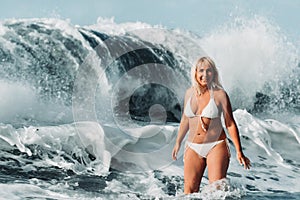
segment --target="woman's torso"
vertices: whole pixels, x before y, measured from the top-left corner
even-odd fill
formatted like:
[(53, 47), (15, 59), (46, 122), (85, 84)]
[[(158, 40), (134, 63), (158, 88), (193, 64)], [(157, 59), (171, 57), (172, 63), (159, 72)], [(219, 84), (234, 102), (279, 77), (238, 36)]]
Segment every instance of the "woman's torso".
[(196, 92), (194, 92), (194, 88), (191, 89), (191, 94), (186, 103), (184, 112), (189, 119), (189, 132), (188, 141), (196, 143), (205, 143), (212, 142), (227, 138), (223, 128), (221, 120), (222, 107), (220, 99), (218, 97), (218, 93), (221, 92), (220, 89), (214, 89), (212, 88), (204, 93), (203, 95), (199, 96), (196, 95)]

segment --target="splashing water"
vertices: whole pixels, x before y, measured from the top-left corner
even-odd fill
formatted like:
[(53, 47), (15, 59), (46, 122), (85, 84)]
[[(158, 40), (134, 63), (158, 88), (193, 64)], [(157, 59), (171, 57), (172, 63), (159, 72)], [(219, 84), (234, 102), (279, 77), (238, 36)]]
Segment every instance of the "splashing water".
[[(278, 27), (262, 17), (256, 17), (252, 19), (238, 18), (201, 37), (187, 31), (177, 30), (167, 30), (158, 26), (154, 27), (144, 23), (132, 23), (116, 24), (112, 20), (100, 19), (96, 25), (82, 27), (74, 26), (67, 21), (54, 19), (12, 20), (2, 21), (0, 27), (0, 142), (1, 146), (0, 157), (1, 176), (0, 195), (13, 199), (27, 198), (82, 199), (153, 199), (158, 198), (169, 199), (200, 199), (253, 198), (271, 196), (279, 199), (284, 196), (295, 198), (299, 193), (299, 184), (297, 180), (300, 162), (295, 152), (299, 151), (300, 136), (299, 113), (299, 66), (298, 49), (290, 43)], [(184, 90), (189, 86), (190, 67), (200, 55), (209, 55), (215, 60), (220, 71), (223, 85), (230, 95), (244, 150), (251, 160), (254, 167), (249, 171), (243, 171), (232, 155), (228, 178), (209, 186), (206, 173), (200, 186), (202, 192), (188, 196), (183, 195), (183, 172), (182, 151), (177, 162), (172, 162), (170, 154), (176, 136), (181, 113)], [(122, 48), (112, 51), (113, 44), (123, 44)], [(231, 142), (230, 147), (233, 156), (235, 152)], [(78, 112), (74, 114), (74, 104)], [(80, 76), (82, 82), (77, 84)]]

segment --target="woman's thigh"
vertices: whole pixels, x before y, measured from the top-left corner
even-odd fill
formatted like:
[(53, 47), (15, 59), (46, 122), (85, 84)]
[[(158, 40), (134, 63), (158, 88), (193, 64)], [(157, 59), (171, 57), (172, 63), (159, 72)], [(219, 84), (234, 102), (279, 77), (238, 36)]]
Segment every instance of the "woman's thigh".
[(198, 191), (201, 180), (206, 167), (206, 160), (198, 155), (195, 151), (189, 148), (186, 148), (184, 158), (184, 175), (185, 189), (193, 188), (193, 190), (197, 188), (197, 192)]
[(209, 182), (211, 183), (215, 181), (219, 180), (226, 177), (227, 172), (229, 164), (230, 158), (230, 154), (226, 141), (225, 141), (221, 143), (216, 145), (217, 146), (213, 147), (207, 156), (207, 160), (208, 174)]

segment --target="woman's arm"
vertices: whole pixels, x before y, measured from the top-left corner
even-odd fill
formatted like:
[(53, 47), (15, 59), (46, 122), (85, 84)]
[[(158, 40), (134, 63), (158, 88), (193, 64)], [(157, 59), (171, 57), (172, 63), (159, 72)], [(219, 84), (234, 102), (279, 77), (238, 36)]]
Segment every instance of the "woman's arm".
[[(175, 160), (177, 159), (177, 155), (179, 151), (182, 141), (184, 138), (189, 129), (189, 121), (188, 117), (184, 114), (184, 110), (183, 109), (183, 113), (181, 119), (180, 124), (176, 141), (175, 145), (172, 152), (172, 156), (173, 160)], [(184, 105), (184, 109), (186, 104), (188, 98), (190, 97), (191, 89), (188, 89), (185, 95)]]
[(231, 105), (230, 100), (225, 90), (222, 98), (222, 106), (225, 123), (227, 129), (235, 147), (237, 154), (237, 159), (242, 166), (243, 164), (245, 169), (250, 169), (251, 163), (250, 165), (250, 161), (243, 153), (242, 148), (240, 140), (239, 132), (235, 121), (233, 116), (232, 109)]

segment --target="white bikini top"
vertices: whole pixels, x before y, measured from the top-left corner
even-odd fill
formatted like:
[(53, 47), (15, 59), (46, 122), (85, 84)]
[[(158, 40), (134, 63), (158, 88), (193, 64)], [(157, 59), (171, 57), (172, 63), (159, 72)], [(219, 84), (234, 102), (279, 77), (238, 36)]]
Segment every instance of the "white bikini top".
[(221, 113), (217, 106), (215, 102), (213, 93), (213, 89), (211, 89), (210, 95), (210, 99), (207, 105), (203, 109), (201, 114), (196, 114), (192, 111), (191, 106), (191, 99), (192, 95), (187, 101), (186, 106), (184, 110), (185, 115), (190, 118), (200, 116), (202, 119), (202, 117), (207, 118), (214, 119), (212, 118), (217, 118), (221, 116)]

